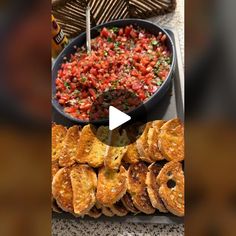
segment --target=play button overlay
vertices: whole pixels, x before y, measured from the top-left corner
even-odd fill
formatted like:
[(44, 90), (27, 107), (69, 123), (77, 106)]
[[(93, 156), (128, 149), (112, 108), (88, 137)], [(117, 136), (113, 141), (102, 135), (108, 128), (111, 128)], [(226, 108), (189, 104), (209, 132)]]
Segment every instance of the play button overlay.
[[(100, 94), (94, 99), (89, 115), (89, 123), (94, 125), (98, 129), (92, 129), (94, 133), (99, 140), (107, 145), (112, 146), (125, 146), (135, 142), (141, 134), (147, 121), (147, 112), (142, 100), (137, 95), (130, 91), (125, 89), (112, 89), (104, 92)], [(97, 132), (100, 126), (106, 126), (109, 137), (107, 140), (106, 135), (103, 131)], [(115, 140), (120, 140), (118, 141), (111, 141), (111, 136)]]
[(123, 112), (122, 112), (116, 108), (112, 106), (109, 106), (109, 130), (111, 130), (111, 131), (117, 128), (131, 119), (131, 117)]

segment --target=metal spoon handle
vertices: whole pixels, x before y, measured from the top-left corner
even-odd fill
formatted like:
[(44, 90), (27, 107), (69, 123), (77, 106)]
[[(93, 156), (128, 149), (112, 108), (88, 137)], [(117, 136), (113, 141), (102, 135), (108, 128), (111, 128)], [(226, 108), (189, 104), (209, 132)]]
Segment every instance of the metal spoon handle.
[(90, 6), (89, 3), (86, 9), (86, 41), (87, 53), (90, 54), (91, 52), (91, 38), (90, 31), (91, 33), (90, 28), (91, 28), (90, 25)]

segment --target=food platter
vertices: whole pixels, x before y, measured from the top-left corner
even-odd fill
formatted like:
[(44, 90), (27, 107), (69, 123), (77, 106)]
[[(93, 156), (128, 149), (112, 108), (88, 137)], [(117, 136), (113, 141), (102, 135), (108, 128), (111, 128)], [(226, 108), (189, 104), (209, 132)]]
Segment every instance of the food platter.
[[(175, 31), (171, 29), (166, 29), (173, 41), (175, 46), (176, 54), (176, 61), (177, 61), (174, 75), (170, 86), (167, 92), (164, 96), (157, 104), (157, 108), (148, 113), (148, 120), (163, 119), (167, 120), (172, 118), (177, 117), (184, 121), (184, 85), (183, 66), (181, 61), (181, 57), (178, 39), (178, 37)], [(142, 214), (136, 215), (128, 215), (124, 217), (116, 217), (118, 216), (110, 217), (102, 216), (97, 219), (93, 219), (87, 216), (77, 219), (72, 214), (64, 213), (53, 213), (53, 217), (58, 218), (70, 218), (76, 221), (83, 220), (109, 221), (130, 222), (136, 223), (140, 222), (145, 223), (160, 223), (164, 224), (183, 223), (183, 217), (178, 217), (173, 215), (169, 213), (159, 213), (152, 215), (146, 215)], [(62, 124), (68, 126), (72, 125), (72, 122), (67, 120), (55, 110), (53, 109), (52, 120), (58, 124)]]

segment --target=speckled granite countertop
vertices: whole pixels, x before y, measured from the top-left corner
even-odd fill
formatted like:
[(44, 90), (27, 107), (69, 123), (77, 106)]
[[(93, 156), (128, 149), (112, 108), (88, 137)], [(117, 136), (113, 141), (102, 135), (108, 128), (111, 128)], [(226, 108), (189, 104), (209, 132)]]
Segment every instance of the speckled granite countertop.
[[(90, 236), (130, 236), (152, 236), (156, 235), (161, 236), (179, 236), (184, 235), (184, 225), (181, 224), (179, 225), (148, 224), (116, 222), (104, 222), (100, 221), (90, 220), (85, 221), (77, 219), (56, 219), (52, 218), (52, 236), (73, 236), (77, 235)], [(155, 17), (148, 19), (162, 26), (166, 26), (175, 29), (178, 33), (182, 57), (182, 61), (184, 62), (184, 0), (178, 0), (177, 3), (177, 7), (175, 12), (162, 16)]]

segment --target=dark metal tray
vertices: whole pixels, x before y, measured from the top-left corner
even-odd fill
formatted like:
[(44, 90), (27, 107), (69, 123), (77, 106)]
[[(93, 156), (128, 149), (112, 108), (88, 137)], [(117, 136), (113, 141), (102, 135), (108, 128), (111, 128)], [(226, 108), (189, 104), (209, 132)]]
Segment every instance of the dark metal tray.
[[(173, 29), (165, 28), (172, 38), (175, 45), (176, 55), (176, 67), (174, 77), (172, 81), (171, 85), (168, 91), (157, 105), (156, 109), (154, 109), (148, 113), (148, 120), (163, 119), (168, 120), (177, 117), (184, 121), (184, 70), (182, 62), (179, 42), (177, 32)], [(97, 219), (94, 219), (86, 215), (83, 219), (81, 218), (75, 218), (72, 214), (66, 213), (53, 213), (53, 218), (68, 218), (73, 219), (76, 221), (84, 220), (107, 221), (111, 221), (127, 222), (138, 223), (171, 224), (179, 224), (184, 222), (184, 218), (175, 216), (169, 213), (157, 213), (153, 215), (137, 214), (139, 215), (129, 215), (122, 217), (115, 216), (113, 217), (107, 217), (103, 215)], [(63, 117), (53, 109), (52, 115), (52, 119), (54, 122), (68, 126), (72, 125), (72, 123)]]

